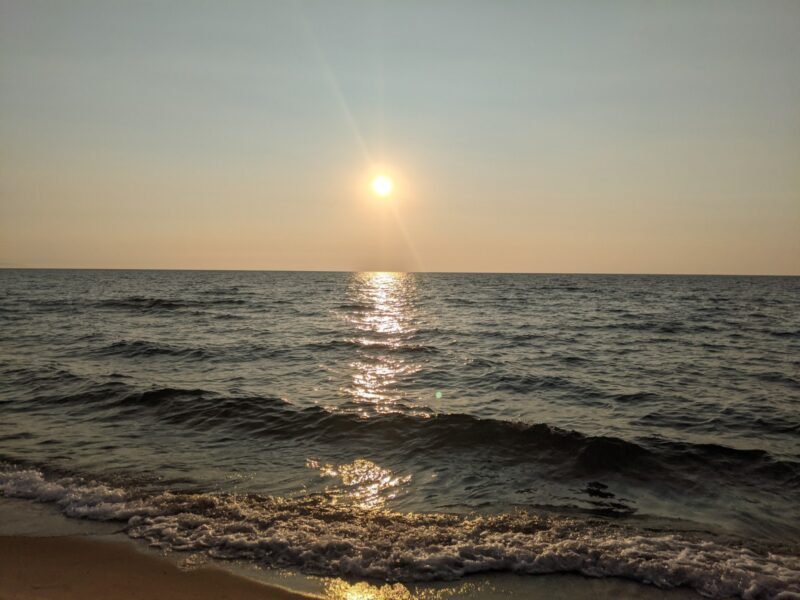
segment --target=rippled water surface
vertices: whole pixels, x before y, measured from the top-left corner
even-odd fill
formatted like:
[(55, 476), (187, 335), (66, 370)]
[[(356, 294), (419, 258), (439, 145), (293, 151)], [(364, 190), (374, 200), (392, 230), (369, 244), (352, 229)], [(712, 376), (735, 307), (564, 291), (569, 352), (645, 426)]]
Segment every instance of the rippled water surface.
[(69, 516), (125, 521), (129, 533), (169, 547), (325, 574), (405, 581), (448, 579), (490, 570), (529, 573), (575, 571), (597, 576), (619, 575), (667, 587), (689, 586), (709, 596), (771, 597), (800, 587), (800, 278), (443, 274), (0, 270), (0, 459), (0, 491), (7, 495), (56, 502)]

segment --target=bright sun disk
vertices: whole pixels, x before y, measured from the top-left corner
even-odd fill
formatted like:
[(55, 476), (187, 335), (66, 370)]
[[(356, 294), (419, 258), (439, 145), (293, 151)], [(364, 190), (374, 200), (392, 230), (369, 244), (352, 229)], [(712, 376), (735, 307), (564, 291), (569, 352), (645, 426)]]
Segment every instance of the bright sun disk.
[(372, 180), (371, 187), (376, 194), (381, 197), (386, 197), (391, 194), (393, 187), (393, 183), (391, 179), (385, 175), (381, 175), (376, 177)]

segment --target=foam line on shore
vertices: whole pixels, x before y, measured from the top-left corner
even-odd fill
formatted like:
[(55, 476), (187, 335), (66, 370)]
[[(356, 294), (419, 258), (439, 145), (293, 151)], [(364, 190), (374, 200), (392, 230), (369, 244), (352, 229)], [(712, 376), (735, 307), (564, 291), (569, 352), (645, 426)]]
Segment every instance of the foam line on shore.
[(621, 577), (666, 588), (689, 587), (710, 598), (782, 599), (800, 593), (800, 558), (796, 555), (699, 534), (663, 531), (641, 532), (606, 521), (549, 516), (523, 512), (471, 517), (445, 514), (405, 514), (333, 504), (319, 497), (289, 499), (253, 494), (196, 494), (169, 492), (151, 493), (124, 489), (73, 477), (48, 477), (36, 469), (0, 469), (0, 494), (58, 504), (66, 516), (126, 522), (126, 533), (166, 549), (204, 554), (219, 560), (244, 560), (268, 567), (292, 567), (311, 574), (396, 581), (422, 581), (453, 580), (470, 574), (503, 572), (522, 574), (577, 573), (593, 577)]

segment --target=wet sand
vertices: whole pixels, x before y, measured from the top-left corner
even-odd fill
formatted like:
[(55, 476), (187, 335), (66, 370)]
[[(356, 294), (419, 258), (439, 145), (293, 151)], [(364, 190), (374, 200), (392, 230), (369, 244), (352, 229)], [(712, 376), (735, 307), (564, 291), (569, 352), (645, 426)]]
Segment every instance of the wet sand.
[(309, 597), (246, 579), (216, 568), (205, 567), (190, 571), (182, 571), (173, 563), (165, 559), (139, 552), (129, 543), (104, 541), (74, 537), (31, 537), (8, 536), (0, 538), (0, 600), (142, 600), (159, 599), (182, 600), (303, 600)]

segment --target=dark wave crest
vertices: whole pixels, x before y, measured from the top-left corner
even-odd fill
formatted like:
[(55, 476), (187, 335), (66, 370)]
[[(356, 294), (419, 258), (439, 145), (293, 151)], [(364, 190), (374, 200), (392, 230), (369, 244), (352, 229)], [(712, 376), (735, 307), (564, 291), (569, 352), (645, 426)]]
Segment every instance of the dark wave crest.
[(131, 358), (136, 358), (156, 356), (168, 356), (199, 360), (209, 357), (211, 354), (206, 350), (199, 348), (187, 348), (140, 340), (122, 340), (98, 349), (93, 353), (99, 356), (123, 356)]
[(108, 299), (97, 302), (95, 306), (101, 308), (122, 309), (148, 311), (153, 310), (171, 310), (189, 307), (189, 305), (186, 301), (134, 296), (117, 299)]
[(114, 298), (97, 301), (94, 306), (98, 308), (124, 310), (138, 312), (172, 311), (191, 308), (196, 309), (207, 307), (209, 308), (221, 306), (236, 306), (248, 304), (246, 299), (233, 297), (205, 298), (201, 300), (192, 300), (172, 298), (166, 298), (139, 296), (129, 296), (121, 298)]
[(778, 459), (761, 449), (738, 449), (716, 444), (694, 444), (656, 438), (629, 440), (607, 436), (591, 436), (541, 423), (534, 424), (483, 418), (458, 413), (423, 415), (397, 412), (372, 416), (366, 419), (358, 412), (332, 411), (317, 406), (302, 408), (276, 397), (242, 395), (232, 396), (201, 389), (157, 388), (139, 391), (120, 381), (111, 381), (88, 390), (57, 397), (38, 396), (35, 401), (82, 407), (87, 405), (112, 411), (120, 417), (139, 418), (147, 414), (163, 423), (206, 431), (213, 429), (241, 432), (256, 438), (292, 439), (328, 443), (339, 443), (413, 457), (422, 453), (463, 454), (479, 452), (487, 459), (546, 465), (560, 475), (587, 477), (615, 474), (643, 480), (682, 478), (746, 478), (775, 487), (800, 490), (800, 462)]

